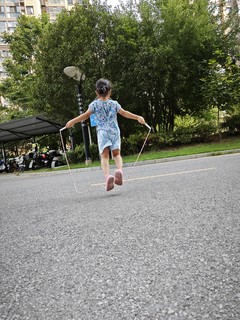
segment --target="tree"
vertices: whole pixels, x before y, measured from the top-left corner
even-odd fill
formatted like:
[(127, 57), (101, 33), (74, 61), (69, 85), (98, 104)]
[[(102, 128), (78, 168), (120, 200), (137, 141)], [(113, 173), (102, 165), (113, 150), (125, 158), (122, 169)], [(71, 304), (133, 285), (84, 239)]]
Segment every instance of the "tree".
[(140, 1), (140, 7), (141, 17), (140, 22), (142, 34), (142, 48), (139, 58), (138, 64), (139, 76), (143, 87), (142, 96), (147, 109), (145, 113), (151, 114), (152, 125), (157, 130), (171, 131), (174, 127), (174, 119), (176, 115), (182, 115), (196, 111), (203, 107), (202, 100), (202, 92), (199, 90), (201, 77), (206, 73), (206, 62), (212, 55), (215, 37), (214, 30), (208, 10), (208, 3), (204, 0), (197, 1), (192, 4), (185, 0), (167, 0), (163, 1)]
[(232, 12), (226, 17), (223, 15), (223, 8), (226, 1), (221, 1), (218, 8), (213, 8), (213, 12), (217, 12), (217, 14), (213, 15), (216, 27), (216, 36), (215, 49), (212, 57), (208, 62), (207, 75), (201, 80), (203, 83), (202, 90), (207, 108), (217, 107), (217, 118), (219, 139), (221, 139), (220, 128), (220, 111), (226, 111), (228, 115), (234, 111), (239, 103), (240, 93), (240, 70), (239, 61), (240, 57), (239, 46), (239, 37), (240, 29), (238, 8), (235, 0)]
[(94, 93), (92, 85), (97, 78), (104, 74), (102, 69), (104, 65), (103, 61), (104, 57), (104, 53), (102, 49), (102, 40), (103, 34), (99, 25), (108, 18), (108, 13), (104, 7), (93, 6), (87, 1), (83, 1), (83, 5), (77, 5), (71, 12), (64, 11), (59, 15), (55, 23), (51, 24), (41, 40), (39, 45), (39, 49), (36, 59), (36, 79), (34, 90), (35, 104), (39, 111), (52, 114), (61, 120), (66, 120), (76, 115), (77, 111), (76, 94), (76, 87), (73, 81), (63, 73), (63, 69), (68, 66), (78, 66), (86, 75), (86, 81), (83, 83), (84, 97), (88, 96), (90, 100)]
[(83, 83), (83, 95), (85, 107), (91, 100), (95, 98), (94, 85), (97, 79), (101, 77), (109, 78), (113, 83), (114, 87), (113, 92), (113, 98), (118, 99), (123, 106), (128, 106), (133, 110), (133, 103), (132, 86), (135, 80), (131, 78), (136, 52), (138, 52), (137, 42), (138, 34), (138, 24), (131, 14), (117, 10), (112, 12), (108, 6), (97, 4), (92, 5), (87, 1), (83, 1), (83, 5), (77, 5), (74, 9), (69, 12), (65, 11), (61, 13), (55, 23), (49, 26), (39, 44), (39, 50), (36, 57), (36, 79), (34, 89), (35, 104), (40, 112), (44, 111), (50, 114), (55, 114), (61, 121), (65, 121), (78, 113), (76, 101), (76, 94), (74, 81), (66, 77), (63, 72), (64, 68), (71, 65), (79, 67), (86, 74), (86, 79)]
[(235, 64), (231, 56), (227, 55), (223, 52), (219, 50), (215, 52), (215, 58), (209, 61), (209, 73), (206, 78), (202, 79), (203, 83), (202, 89), (204, 92), (206, 104), (209, 107), (217, 107), (218, 113), (217, 111), (218, 117), (217, 115), (218, 131), (219, 137), (221, 140), (220, 129), (220, 111), (226, 111), (228, 114), (235, 110), (237, 104), (239, 104), (240, 94), (240, 67)]
[(34, 75), (35, 67), (35, 58), (38, 42), (44, 31), (48, 23), (48, 19), (46, 15), (44, 15), (39, 19), (32, 17), (28, 17), (22, 14), (18, 19), (17, 28), (13, 34), (4, 33), (3, 37), (5, 41), (10, 47), (11, 57), (4, 61), (4, 66), (9, 76), (0, 83), (0, 94), (9, 100), (13, 107), (13, 111), (17, 106), (19, 111), (20, 109), (19, 115), (21, 114), (21, 110), (25, 115), (32, 111), (32, 85), (34, 81), (35, 73)]

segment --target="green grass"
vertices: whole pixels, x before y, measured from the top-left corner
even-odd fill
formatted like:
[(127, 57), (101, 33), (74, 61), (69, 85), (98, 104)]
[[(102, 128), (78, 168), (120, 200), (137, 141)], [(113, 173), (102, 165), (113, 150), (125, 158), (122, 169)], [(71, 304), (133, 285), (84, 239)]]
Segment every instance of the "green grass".
[[(185, 146), (181, 146), (174, 148), (165, 149), (160, 151), (144, 153), (140, 156), (139, 160), (143, 161), (146, 160), (153, 160), (172, 157), (190, 155), (205, 153), (224, 151), (227, 150), (240, 149), (240, 137), (230, 138), (224, 139), (220, 142), (214, 142), (202, 143)], [(128, 156), (123, 158), (124, 162), (131, 162), (136, 161), (137, 155), (133, 156)]]
[[(138, 161), (151, 160), (161, 159), (166, 158), (181, 156), (198, 154), (203, 153), (208, 153), (212, 152), (216, 155), (221, 151), (229, 150), (240, 149), (240, 136), (236, 137), (226, 138), (219, 142), (213, 142), (194, 144), (185, 146), (181, 146), (174, 148), (170, 148), (154, 152), (143, 152), (140, 157)], [(137, 158), (138, 154), (128, 156), (123, 156), (123, 162), (126, 163), (131, 162), (135, 162)], [(63, 166), (58, 168), (52, 169), (42, 169), (36, 171), (38, 172), (45, 172), (61, 170), (66, 170), (68, 166)], [(71, 169), (86, 168), (85, 163), (81, 163), (77, 164), (70, 164)], [(86, 167), (93, 167), (100, 166), (100, 161), (96, 161), (91, 164)], [(111, 159), (110, 164), (114, 163)]]

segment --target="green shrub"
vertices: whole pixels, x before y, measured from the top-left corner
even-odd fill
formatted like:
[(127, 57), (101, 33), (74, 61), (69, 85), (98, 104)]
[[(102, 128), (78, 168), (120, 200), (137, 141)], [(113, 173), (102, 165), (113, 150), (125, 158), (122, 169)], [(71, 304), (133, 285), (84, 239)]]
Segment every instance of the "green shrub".
[(93, 143), (93, 144), (90, 145), (89, 149), (90, 153), (90, 157), (92, 161), (94, 161), (99, 160), (100, 156), (99, 158), (99, 152), (98, 145)]
[(67, 155), (68, 161), (70, 164), (75, 163), (79, 162), (78, 161), (77, 157), (77, 153), (73, 150), (69, 151), (67, 151)]
[(75, 151), (77, 155), (78, 162), (84, 162), (86, 159), (85, 155), (85, 151), (84, 144), (79, 144), (81, 145), (77, 145), (75, 148)]
[(61, 164), (62, 165), (63, 165), (67, 164), (65, 155), (63, 153), (63, 156), (62, 154), (60, 158), (59, 156), (59, 161)]
[(201, 122), (203, 123), (199, 123), (194, 129), (192, 141), (194, 142), (198, 141), (203, 142), (208, 140), (209, 136), (210, 136), (215, 133), (216, 133), (217, 129), (216, 125), (210, 122), (211, 123), (207, 123)]
[[(202, 142), (208, 139), (209, 136), (216, 132), (216, 127), (211, 123), (206, 123), (199, 121), (187, 126), (181, 125), (176, 128), (173, 132), (169, 132), (151, 133), (149, 136), (144, 149), (144, 152), (149, 151), (156, 151), (168, 147), (177, 146), (183, 144), (188, 144), (192, 142)], [(137, 133), (139, 134), (129, 136), (128, 138), (122, 138), (122, 155), (129, 155), (138, 153), (140, 151), (146, 137), (146, 135), (141, 134)]]
[(216, 126), (211, 122), (205, 123), (207, 122), (201, 121), (196, 121), (189, 126), (185, 126), (183, 125), (179, 126), (175, 129), (173, 134), (174, 136), (175, 143), (180, 144), (184, 144), (194, 142), (202, 142), (207, 140), (209, 136), (216, 132)]
[(122, 138), (121, 143), (121, 151), (122, 155), (129, 155), (137, 153), (138, 151), (139, 138), (138, 135), (131, 135), (127, 138)]
[(67, 152), (67, 156), (69, 163), (75, 163), (84, 162), (85, 160), (85, 151), (84, 146), (82, 143), (81, 145), (77, 145), (74, 150), (69, 151)]
[[(67, 156), (69, 163), (74, 163), (85, 162), (86, 158), (85, 153), (85, 149), (84, 144), (80, 144), (82, 145), (77, 145), (75, 149), (67, 152)], [(99, 159), (99, 154), (98, 145), (94, 144), (93, 144), (89, 146), (90, 157), (92, 161), (100, 160)]]
[(226, 118), (224, 123), (222, 124), (222, 128), (227, 129), (229, 129), (228, 130), (230, 134), (234, 134), (236, 132), (240, 132), (240, 116), (239, 114), (235, 114)]
[(156, 151), (164, 147), (165, 145), (165, 136), (162, 135), (158, 133), (151, 133), (148, 138), (146, 145), (146, 150), (154, 150)]

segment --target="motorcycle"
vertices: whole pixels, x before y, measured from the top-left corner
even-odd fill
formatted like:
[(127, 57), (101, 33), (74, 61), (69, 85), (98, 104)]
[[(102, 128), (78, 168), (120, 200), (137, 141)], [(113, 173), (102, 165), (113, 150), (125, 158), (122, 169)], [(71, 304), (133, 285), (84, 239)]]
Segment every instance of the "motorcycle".
[(4, 173), (2, 172), (6, 171), (6, 167), (4, 161), (2, 160), (0, 160), (0, 173)]

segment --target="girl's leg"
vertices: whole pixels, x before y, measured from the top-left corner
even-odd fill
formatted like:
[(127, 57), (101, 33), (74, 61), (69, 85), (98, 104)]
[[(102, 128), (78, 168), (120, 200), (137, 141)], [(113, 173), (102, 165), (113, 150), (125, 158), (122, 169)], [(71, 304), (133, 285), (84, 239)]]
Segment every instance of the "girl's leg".
[(101, 166), (105, 177), (107, 177), (109, 174), (109, 148), (105, 148), (102, 153), (101, 156)]
[(115, 150), (113, 150), (113, 155), (117, 169), (115, 172), (114, 179), (115, 184), (120, 185), (122, 185), (123, 181), (123, 176), (122, 171), (123, 163), (119, 148)]
[(105, 148), (102, 153), (101, 156), (101, 164), (102, 168), (106, 181), (106, 191), (109, 191), (113, 189), (114, 187), (114, 177), (111, 175), (109, 175), (109, 149), (107, 148)]
[(114, 160), (115, 162), (116, 167), (118, 170), (122, 170), (123, 164), (122, 158), (120, 152), (120, 151), (121, 150), (117, 149), (112, 151)]

